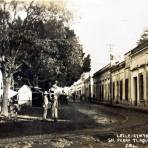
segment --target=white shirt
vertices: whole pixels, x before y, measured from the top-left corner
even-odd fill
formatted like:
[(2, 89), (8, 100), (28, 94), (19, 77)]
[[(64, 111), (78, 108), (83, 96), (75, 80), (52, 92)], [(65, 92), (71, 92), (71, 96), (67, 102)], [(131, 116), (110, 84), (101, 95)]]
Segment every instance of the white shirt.
[(48, 98), (46, 94), (44, 97), (44, 105), (48, 105)]

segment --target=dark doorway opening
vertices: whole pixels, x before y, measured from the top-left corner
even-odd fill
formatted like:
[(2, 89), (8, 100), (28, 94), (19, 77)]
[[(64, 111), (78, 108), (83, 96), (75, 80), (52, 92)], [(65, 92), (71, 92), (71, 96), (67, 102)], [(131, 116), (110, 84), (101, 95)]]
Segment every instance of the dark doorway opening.
[(144, 86), (143, 75), (141, 73), (139, 76), (139, 98), (140, 100), (144, 100)]
[(125, 100), (128, 101), (128, 92), (129, 84), (128, 79), (125, 79)]
[(121, 79), (120, 84), (120, 100), (124, 99), (123, 98), (123, 84)]
[(113, 101), (115, 98), (115, 83), (113, 81)]
[(134, 96), (135, 100), (134, 104), (137, 105), (137, 77), (134, 77)]

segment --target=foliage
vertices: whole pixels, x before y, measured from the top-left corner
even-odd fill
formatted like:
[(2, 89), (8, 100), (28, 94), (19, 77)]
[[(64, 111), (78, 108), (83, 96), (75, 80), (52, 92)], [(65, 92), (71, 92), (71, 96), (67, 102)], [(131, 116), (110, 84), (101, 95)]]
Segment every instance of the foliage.
[(2, 108), (2, 114), (8, 117), (8, 91), (11, 86), (12, 81), (14, 78), (18, 86), (26, 83), (33, 86), (40, 86), (46, 89), (56, 80), (58, 80), (61, 86), (67, 86), (71, 85), (75, 81), (79, 79), (81, 74), (85, 71), (90, 70), (90, 57), (84, 58), (84, 55), (82, 47), (74, 31), (70, 27), (68, 23), (71, 16), (70, 12), (56, 3), (50, 1), (49, 5), (41, 5), (34, 2), (28, 3), (19, 3), (16, 1), (12, 1), (7, 3), (6, 1), (1, 1), (0, 6), (0, 46), (1, 48), (0, 53), (0, 57), (4, 57), (2, 62), (1, 60), (4, 83), (4, 92)]
[(91, 61), (89, 53), (84, 59), (83, 64), (83, 71), (85, 72), (89, 72), (91, 69)]
[(145, 30), (142, 34), (138, 42), (138, 45), (140, 45), (148, 41), (148, 30)]
[[(7, 73), (7, 76), (11, 75), (15, 75), (15, 81), (16, 79), (19, 85), (21, 81), (30, 85), (46, 85), (52, 83), (57, 79), (62, 86), (67, 85), (71, 85), (74, 81), (78, 80), (80, 76), (83, 71), (87, 71), (87, 65), (89, 66), (87, 59), (88, 58), (84, 59), (84, 55), (83, 50), (76, 35), (72, 29), (70, 29), (68, 22), (71, 16), (70, 12), (65, 9), (61, 8), (58, 4), (54, 4), (54, 2), (50, 2), (48, 6), (36, 4), (37, 3), (32, 2), (28, 4), (20, 4), (14, 1), (8, 4), (4, 3), (1, 5), (0, 14), (0, 25), (2, 26), (0, 32), (1, 39), (0, 41), (0, 45), (2, 49), (0, 54), (5, 56), (5, 62), (4, 66)], [(23, 12), (25, 17), (21, 19), (20, 12)]]

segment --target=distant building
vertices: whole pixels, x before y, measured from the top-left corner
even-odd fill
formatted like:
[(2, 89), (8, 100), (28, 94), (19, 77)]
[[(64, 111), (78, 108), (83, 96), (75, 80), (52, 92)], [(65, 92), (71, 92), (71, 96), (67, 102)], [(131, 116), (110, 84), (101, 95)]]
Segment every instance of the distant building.
[(69, 90), (69, 91), (71, 94), (74, 93), (76, 94), (78, 99), (83, 95), (85, 98), (89, 97), (92, 93), (92, 87), (91, 89), (92, 85), (90, 79), (91, 78), (89, 74), (90, 73), (83, 73), (81, 76), (81, 77), (78, 81), (73, 84)]
[(106, 101), (108, 100), (109, 102), (110, 87), (110, 65), (108, 65), (104, 67), (98, 71), (93, 75), (93, 85), (94, 83), (93, 88), (94, 86), (93, 91), (93, 93), (96, 100), (97, 98), (97, 101), (102, 101), (102, 100)]

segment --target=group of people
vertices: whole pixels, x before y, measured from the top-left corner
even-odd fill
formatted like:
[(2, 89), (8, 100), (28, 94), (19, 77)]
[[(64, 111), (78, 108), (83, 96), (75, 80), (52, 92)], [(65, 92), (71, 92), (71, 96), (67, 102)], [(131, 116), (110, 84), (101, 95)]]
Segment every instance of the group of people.
[(56, 84), (56, 82), (49, 91), (50, 92), (45, 91), (44, 93), (43, 102), (43, 110), (44, 108), (43, 116), (43, 120), (46, 120), (49, 107), (51, 110), (51, 116), (54, 122), (55, 120), (55, 122), (58, 121), (58, 97), (60, 93), (60, 89)]

